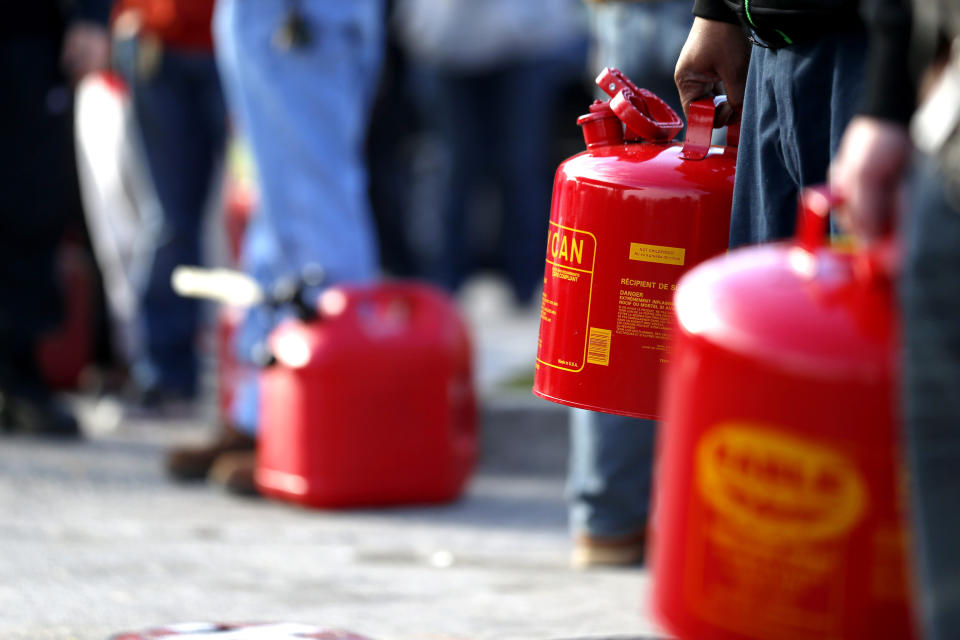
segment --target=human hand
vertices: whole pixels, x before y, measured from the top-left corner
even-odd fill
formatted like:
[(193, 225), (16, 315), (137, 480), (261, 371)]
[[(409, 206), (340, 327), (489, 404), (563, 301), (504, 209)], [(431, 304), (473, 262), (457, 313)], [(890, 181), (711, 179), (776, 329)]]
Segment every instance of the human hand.
[(71, 24), (65, 35), (61, 60), (61, 66), (74, 85), (86, 74), (108, 68), (110, 60), (110, 46), (109, 33), (105, 27), (94, 22), (81, 21)]
[(727, 102), (717, 107), (713, 126), (721, 127), (736, 119), (742, 107), (744, 91), (751, 46), (738, 25), (696, 17), (678, 59), (674, 76), (685, 116), (691, 102), (700, 98), (726, 94)]
[(912, 146), (907, 128), (893, 122), (865, 116), (857, 116), (848, 125), (829, 171), (829, 178), (832, 190), (844, 204), (837, 212), (837, 220), (841, 227), (861, 243), (868, 244), (878, 239), (890, 229), (902, 209), (902, 178), (912, 152)]

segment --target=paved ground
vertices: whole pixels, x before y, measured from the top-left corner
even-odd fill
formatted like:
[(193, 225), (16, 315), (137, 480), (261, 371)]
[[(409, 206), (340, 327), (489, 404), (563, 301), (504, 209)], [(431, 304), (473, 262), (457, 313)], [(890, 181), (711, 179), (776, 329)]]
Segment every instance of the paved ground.
[(477, 639), (654, 638), (658, 634), (645, 605), (650, 580), (643, 569), (575, 572), (567, 567), (568, 546), (562, 476), (567, 447), (564, 410), (529, 396), (529, 391), (505, 391), (504, 383), (529, 369), (536, 343), (536, 315), (505, 312), (495, 287), (470, 291), (465, 301), (478, 341), (478, 381), (484, 402), (482, 463), (464, 499), (447, 506), (337, 512), (309, 510), (273, 501), (226, 496), (205, 486), (173, 485), (164, 478), (160, 465), (162, 451), (173, 442), (202, 437), (207, 423), (203, 415), (182, 421), (111, 419), (112, 405), (78, 399), (90, 435), (83, 443), (67, 444), (4, 438), (0, 444), (0, 635), (5, 640), (71, 639), (102, 640), (117, 632), (192, 620), (245, 621), (294, 621), (348, 629), (380, 639)]

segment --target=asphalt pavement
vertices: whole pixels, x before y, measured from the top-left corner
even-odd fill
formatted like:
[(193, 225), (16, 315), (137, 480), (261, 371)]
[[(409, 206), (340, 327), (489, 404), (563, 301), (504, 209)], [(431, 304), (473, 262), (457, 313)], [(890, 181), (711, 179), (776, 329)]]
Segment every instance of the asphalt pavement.
[(567, 444), (566, 409), (531, 396), (528, 383), (536, 350), (537, 311), (510, 309), (504, 287), (490, 278), (473, 281), (460, 299), (475, 342), (477, 388), (482, 402), (482, 446), (479, 466), (463, 498), (449, 505), (336, 511), (308, 509), (274, 500), (230, 496), (204, 484), (180, 485), (165, 478), (160, 461), (167, 446), (209, 436), (214, 414), (212, 400), (190, 415), (177, 418), (129, 417), (116, 400), (73, 397), (88, 437), (73, 443), (1, 437), (0, 448), (0, 640), (104, 640), (117, 633), (191, 621), (245, 622), (287, 621), (348, 630), (376, 639), (387, 640), (632, 638), (645, 640), (662, 637), (648, 610), (649, 574), (642, 568), (577, 571), (568, 567), (569, 540), (563, 491)]

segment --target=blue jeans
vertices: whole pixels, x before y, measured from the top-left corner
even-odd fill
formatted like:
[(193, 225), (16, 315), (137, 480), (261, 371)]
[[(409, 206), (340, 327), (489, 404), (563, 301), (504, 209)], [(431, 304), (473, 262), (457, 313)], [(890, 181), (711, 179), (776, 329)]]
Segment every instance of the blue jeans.
[(143, 207), (143, 251), (138, 253), (138, 278), (142, 347), (134, 357), (132, 373), (140, 388), (166, 390), (190, 397), (196, 392), (198, 368), (197, 346), (201, 307), (198, 301), (176, 295), (170, 284), (171, 274), (176, 265), (200, 265), (203, 217), (223, 151), (225, 136), (225, 108), (213, 53), (165, 49), (153, 73), (142, 73), (136, 66), (137, 41), (125, 41), (117, 46), (118, 67), (129, 82), (135, 118), (156, 199), (154, 206)]
[[(570, 415), (571, 450), (567, 482), (570, 527), (574, 533), (605, 537), (627, 535), (644, 528), (648, 519), (656, 422), (572, 408)], [(678, 113), (682, 113), (673, 75), (675, 65), (693, 19), (688, 1), (665, 0), (657, 2), (612, 2), (590, 5), (592, 34), (591, 73), (596, 76), (602, 67), (617, 67), (638, 85), (651, 91), (668, 102)]]
[(907, 217), (905, 233), (905, 261), (901, 284), (904, 349), (903, 385), (906, 420), (905, 438), (911, 487), (912, 524), (919, 592), (919, 612), (927, 639), (938, 640), (956, 637), (960, 624), (960, 512), (957, 499), (960, 494), (960, 310), (957, 297), (960, 286), (960, 211), (955, 194), (948, 196), (938, 169), (931, 160), (920, 166), (913, 188), (911, 214)]
[(730, 247), (788, 238), (794, 235), (798, 194), (803, 187), (825, 182), (829, 163), (842, 135), (858, 104), (862, 91), (867, 42), (863, 32), (853, 31), (824, 36), (814, 43), (806, 43), (775, 50), (753, 47), (745, 92), (732, 210)]
[(573, 533), (605, 537), (632, 534), (645, 527), (648, 516), (656, 422), (573, 408), (570, 413), (571, 448), (567, 484), (570, 526)]
[[(325, 275), (323, 285), (307, 292), (307, 303), (312, 305), (323, 286), (344, 282), (366, 282), (378, 277), (377, 246), (367, 195), (367, 175), (363, 153), (363, 143), (383, 53), (384, 20), (382, 0), (314, 0), (298, 4), (311, 35), (310, 45), (286, 50), (275, 46), (274, 37), (288, 15), (289, 3), (282, 0), (219, 0), (214, 19), (217, 58), (228, 99), (239, 130), (249, 143), (256, 167), (259, 198), (257, 211), (247, 231), (241, 257), (244, 269), (269, 291), (283, 278), (299, 278), (310, 265), (320, 265)], [(252, 309), (238, 334), (237, 349), (242, 360), (247, 360), (284, 313), (261, 307)], [(233, 418), (239, 427), (252, 432), (256, 428), (258, 405), (255, 379), (238, 389)]]
[(563, 63), (558, 53), (557, 60), (548, 55), (519, 60), (507, 66), (487, 70), (463, 72), (447, 69), (423, 68), (419, 79), (425, 90), (420, 97), (423, 116), (437, 131), (449, 156), (449, 169), (441, 175), (439, 217), (435, 224), (440, 232), (432, 243), (420, 242), (422, 269), (430, 280), (451, 291), (458, 289), (479, 266), (481, 249), (475, 239), (478, 235), (468, 219), (470, 198), (481, 179), (489, 174), (500, 190), (503, 213), (499, 252), (504, 274), (518, 303), (528, 304), (543, 282), (543, 243), (548, 229), (551, 170), (548, 164), (551, 114), (562, 80)]

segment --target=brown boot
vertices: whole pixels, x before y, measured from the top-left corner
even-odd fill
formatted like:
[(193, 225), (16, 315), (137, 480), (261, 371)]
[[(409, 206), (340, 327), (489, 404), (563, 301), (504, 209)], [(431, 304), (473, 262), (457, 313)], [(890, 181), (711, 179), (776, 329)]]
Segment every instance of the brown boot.
[(208, 481), (223, 488), (231, 493), (250, 496), (259, 494), (255, 481), (256, 455), (254, 451), (233, 451), (219, 455), (213, 464), (208, 475)]
[(229, 452), (254, 452), (257, 440), (227, 425), (220, 433), (214, 441), (206, 445), (187, 447), (177, 447), (170, 450), (166, 455), (165, 467), (169, 475), (176, 480), (187, 481), (198, 481), (206, 478), (218, 457)]
[(646, 541), (645, 529), (631, 534), (613, 537), (599, 537), (587, 535), (580, 535), (574, 541), (574, 545), (571, 555), (571, 567), (579, 569), (586, 569), (594, 567), (623, 567), (641, 564), (644, 560)]

